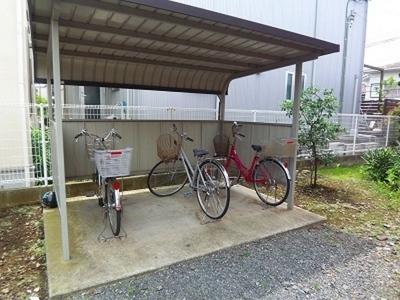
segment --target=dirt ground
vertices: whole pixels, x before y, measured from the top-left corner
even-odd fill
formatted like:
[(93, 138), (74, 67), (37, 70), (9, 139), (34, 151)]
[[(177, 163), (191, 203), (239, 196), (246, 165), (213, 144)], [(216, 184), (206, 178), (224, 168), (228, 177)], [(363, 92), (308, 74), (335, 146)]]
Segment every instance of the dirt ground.
[(5, 209), (0, 209), (0, 243), (1, 247), (0, 256), (0, 299), (28, 299), (35, 296), (45, 300), (47, 296), (47, 284), (45, 258), (43, 225), (42, 210), (41, 206), (24, 206)]

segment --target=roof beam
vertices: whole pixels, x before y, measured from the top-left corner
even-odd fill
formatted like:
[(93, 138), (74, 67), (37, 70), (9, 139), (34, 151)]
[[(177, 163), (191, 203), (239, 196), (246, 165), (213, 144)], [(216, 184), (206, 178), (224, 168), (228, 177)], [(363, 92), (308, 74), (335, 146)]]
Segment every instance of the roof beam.
[(115, 13), (118, 13), (126, 15), (135, 15), (140, 17), (186, 26), (184, 27), (199, 28), (212, 32), (216, 32), (242, 38), (249, 39), (249, 35), (251, 35), (251, 39), (260, 42), (264, 42), (268, 44), (272, 44), (283, 47), (286, 47), (303, 51), (310, 51), (312, 48), (302, 44), (292, 43), (279, 39), (275, 39), (271, 36), (267, 37), (260, 35), (255, 35), (250, 33), (212, 25), (195, 21), (163, 14), (157, 14), (151, 11), (143, 10), (122, 5), (118, 5), (95, 0), (62, 0), (65, 2), (77, 5), (95, 8)]
[(242, 72), (238, 72), (233, 75), (232, 76), (229, 80), (229, 82), (235, 79), (247, 76), (254, 74), (268, 71), (280, 68), (285, 66), (292, 65), (296, 64), (300, 62), (304, 62), (316, 59), (319, 57), (314, 53), (312, 53), (299, 57), (294, 57), (296, 58), (289, 59), (283, 62), (279, 62), (268, 65), (267, 66), (251, 70)]
[[(62, 55), (75, 57), (79, 57), (88, 58), (88, 54), (90, 54), (90, 58), (97, 59), (126, 62), (142, 64), (161, 66), (165, 66), (174, 68), (178, 67), (176, 63), (171, 63), (162, 61), (141, 59), (133, 58), (118, 56), (114, 56), (102, 54), (90, 53), (73, 51), (61, 50), (60, 53)], [(206, 71), (215, 73), (236, 74), (233, 71), (219, 68), (219, 69), (197, 65), (179, 64), (179, 67), (189, 69)], [(35, 48), (35, 53), (47, 53), (47, 48)]]
[[(170, 38), (168, 37), (145, 33), (135, 32), (126, 29), (114, 28), (97, 25), (76, 22), (64, 20), (59, 20), (59, 25), (64, 27), (73, 28), (81, 30), (87, 30), (96, 32), (100, 32), (117, 35), (138, 38), (146, 40), (156, 41), (169, 43), (177, 45), (181, 45), (195, 48), (199, 48), (209, 50), (220, 52), (222, 51), (228, 54), (233, 54), (270, 60), (277, 61), (281, 61), (285, 58), (277, 56), (260, 53), (251, 52), (247, 51), (200, 43), (190, 41), (181, 39)], [(32, 22), (36, 23), (49, 24), (49, 18), (45, 17), (36, 16), (32, 16)]]
[[(80, 45), (85, 46), (96, 47), (104, 49), (120, 50), (130, 52), (134, 52), (146, 54), (151, 54), (160, 56), (171, 57), (181, 59), (185, 59), (195, 61), (200, 61), (209, 63), (213, 63), (221, 65), (234, 66), (242, 68), (250, 68), (261, 67), (261, 65), (251, 64), (234, 61), (204, 57), (195, 56), (188, 54), (170, 52), (139, 47), (114, 44), (85, 40), (62, 37), (58, 40), (62, 43), (70, 44), (80, 46)], [(35, 35), (34, 40), (44, 41), (48, 41), (48, 35)]]

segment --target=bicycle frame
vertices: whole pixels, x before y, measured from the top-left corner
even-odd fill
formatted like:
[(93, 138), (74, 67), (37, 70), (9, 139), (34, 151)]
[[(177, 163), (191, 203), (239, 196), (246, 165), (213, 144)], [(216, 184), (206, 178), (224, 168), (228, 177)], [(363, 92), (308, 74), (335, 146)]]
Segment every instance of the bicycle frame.
[[(224, 166), (227, 171), (233, 160), (236, 165), (241, 176), (243, 176), (244, 180), (249, 183), (253, 183), (255, 182), (252, 177), (253, 172), (255, 167), (260, 160), (260, 158), (257, 151), (255, 151), (255, 153), (251, 163), (250, 167), (246, 167), (240, 158), (238, 153), (237, 153), (235, 145), (236, 143), (236, 136), (234, 136), (234, 140), (230, 146), (229, 154), (228, 155), (227, 160), (224, 165)], [(285, 167), (284, 169), (290, 181), (290, 175), (287, 169)], [(255, 181), (265, 185), (265, 183), (266, 179), (262, 179), (264, 180), (259, 181), (261, 180)], [(275, 160), (280, 164), (282, 164), (280, 161), (275, 158), (271, 158)], [(270, 174), (265, 174), (267, 175), (263, 178), (267, 178), (271, 177)], [(264, 170), (268, 173), (269, 173), (268, 170)]]
[[(200, 161), (199, 158), (196, 161), (196, 165), (194, 169), (193, 169), (187, 156), (181, 146), (179, 157), (180, 158), (182, 159), (185, 170), (189, 180), (189, 188), (192, 189), (196, 189), (194, 190), (201, 188), (195, 184), (197, 176), (200, 176), (203, 187), (205, 184), (205, 180), (203, 175), (199, 170)], [(210, 161), (213, 159), (209, 158), (204, 158), (203, 162), (204, 161)]]
[(255, 182), (252, 178), (252, 174), (255, 166), (259, 160), (260, 158), (258, 157), (257, 152), (255, 154), (252, 160), (251, 164), (249, 168), (247, 168), (241, 160), (236, 150), (235, 145), (234, 146), (235, 140), (234, 143), (231, 145), (229, 154), (227, 160), (225, 164), (225, 169), (228, 169), (233, 159), (236, 164), (237, 167), (241, 175), (242, 175), (246, 182)]

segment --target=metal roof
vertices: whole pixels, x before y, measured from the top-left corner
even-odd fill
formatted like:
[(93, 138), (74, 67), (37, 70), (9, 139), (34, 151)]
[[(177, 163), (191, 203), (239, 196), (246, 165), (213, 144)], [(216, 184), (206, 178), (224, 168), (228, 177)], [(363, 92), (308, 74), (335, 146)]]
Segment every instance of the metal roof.
[(66, 84), (107, 86), (220, 94), (226, 91), (228, 85), (234, 79), (315, 59), (321, 56), (339, 51), (339, 45), (265, 25), (170, 1), (150, 0), (61, 0), (53, 6), (53, 0), (28, 0), (30, 5), (35, 71), (35, 82), (46, 82), (46, 60), (49, 41), (51, 18), (59, 21), (59, 29), (61, 80)]

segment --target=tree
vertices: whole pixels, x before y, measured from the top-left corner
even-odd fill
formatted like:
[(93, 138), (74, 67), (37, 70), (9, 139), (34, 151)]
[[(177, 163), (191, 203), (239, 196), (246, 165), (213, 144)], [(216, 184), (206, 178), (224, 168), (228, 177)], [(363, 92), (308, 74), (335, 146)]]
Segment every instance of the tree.
[[(319, 87), (312, 86), (303, 91), (300, 101), (300, 111), (299, 126), (298, 141), (299, 145), (303, 147), (310, 152), (311, 159), (313, 160), (312, 165), (312, 171), (310, 177), (310, 185), (317, 186), (317, 171), (318, 163), (321, 162), (328, 164), (333, 160), (334, 156), (332, 153), (320, 150), (326, 148), (327, 141), (337, 139), (340, 133), (345, 132), (345, 128), (339, 124), (330, 120), (333, 115), (336, 114), (339, 107), (339, 103), (333, 93), (333, 89), (325, 89), (322, 91)], [(293, 100), (285, 100), (282, 104), (281, 108), (289, 117), (293, 116)]]
[(382, 81), (382, 89), (379, 87), (375, 87), (375, 91), (379, 96), (380, 101), (378, 111), (382, 113), (383, 109), (382, 105), (381, 100), (387, 97), (395, 96), (397, 91), (398, 86), (398, 82), (396, 80), (393, 76), (391, 76), (386, 79)]

